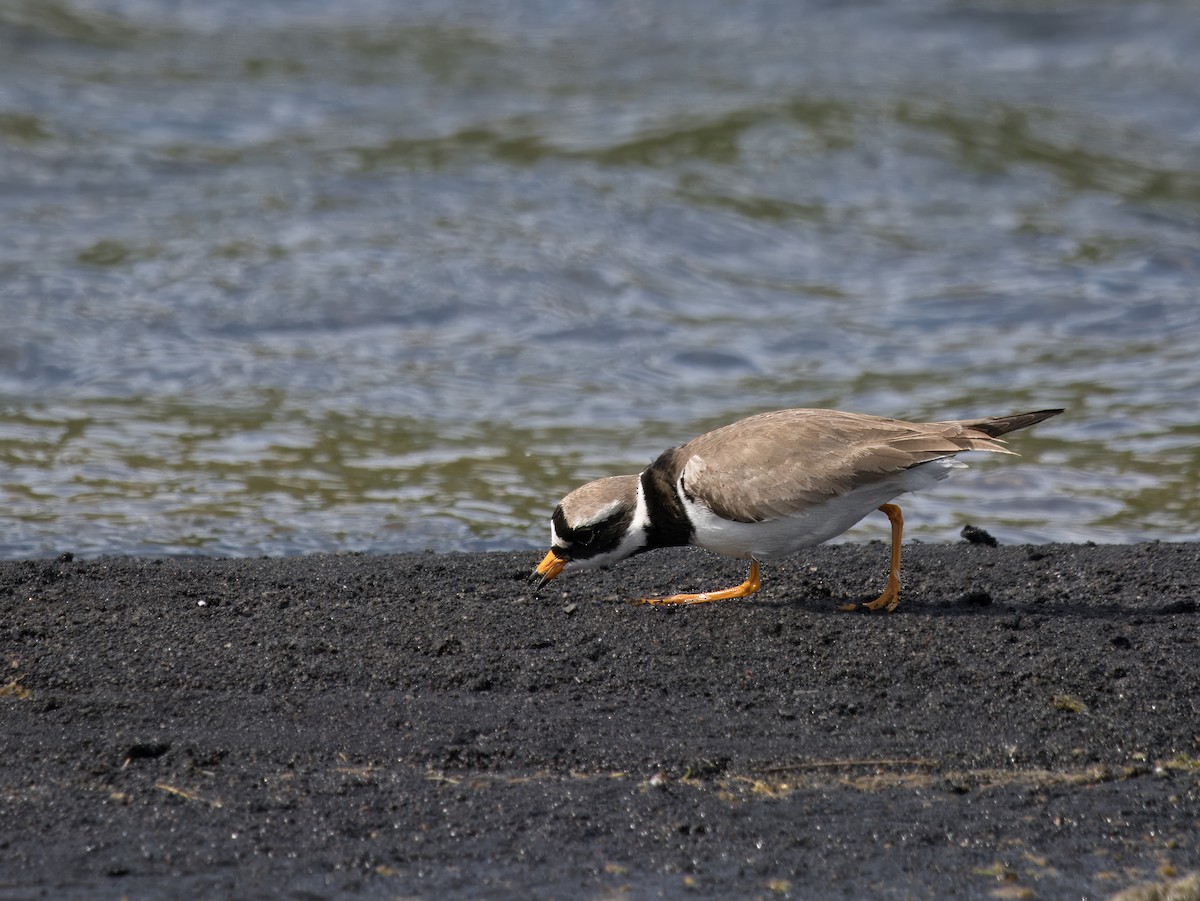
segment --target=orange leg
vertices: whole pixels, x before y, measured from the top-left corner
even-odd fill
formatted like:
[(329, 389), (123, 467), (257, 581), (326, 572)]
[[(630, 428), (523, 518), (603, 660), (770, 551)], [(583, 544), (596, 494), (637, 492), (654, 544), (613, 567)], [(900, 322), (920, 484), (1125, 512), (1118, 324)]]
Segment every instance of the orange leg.
[(895, 611), (899, 603), (901, 585), (899, 575), (901, 559), (901, 545), (903, 522), (900, 508), (892, 504), (885, 504), (877, 508), (889, 518), (891, 526), (892, 549), (889, 575), (884, 592), (876, 599), (863, 605), (873, 611), (885, 608), (889, 612)]
[(714, 592), (695, 594), (678, 594), (663, 598), (643, 598), (634, 603), (657, 605), (686, 605), (697, 604), (720, 600), (742, 598), (757, 592), (761, 586), (759, 567), (757, 560), (752, 559), (748, 576), (745, 582), (731, 588)]

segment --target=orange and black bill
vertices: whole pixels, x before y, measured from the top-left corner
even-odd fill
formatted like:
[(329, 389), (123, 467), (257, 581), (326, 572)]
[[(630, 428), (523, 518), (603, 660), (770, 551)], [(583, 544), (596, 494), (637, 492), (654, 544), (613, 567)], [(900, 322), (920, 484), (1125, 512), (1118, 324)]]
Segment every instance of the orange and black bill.
[(540, 577), (537, 587), (539, 589), (552, 580), (561, 573), (567, 562), (566, 558), (558, 556), (552, 548), (531, 574), (531, 578)]

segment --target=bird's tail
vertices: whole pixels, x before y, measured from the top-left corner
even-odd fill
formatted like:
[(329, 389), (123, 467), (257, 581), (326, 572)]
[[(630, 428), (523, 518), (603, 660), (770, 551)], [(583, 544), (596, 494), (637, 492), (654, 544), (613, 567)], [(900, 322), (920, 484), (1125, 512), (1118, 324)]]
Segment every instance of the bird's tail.
[(959, 424), (966, 428), (983, 433), (990, 437), (995, 438), (1010, 432), (1026, 428), (1041, 422), (1065, 411), (1060, 408), (1015, 414), (1004, 416), (962, 421)]

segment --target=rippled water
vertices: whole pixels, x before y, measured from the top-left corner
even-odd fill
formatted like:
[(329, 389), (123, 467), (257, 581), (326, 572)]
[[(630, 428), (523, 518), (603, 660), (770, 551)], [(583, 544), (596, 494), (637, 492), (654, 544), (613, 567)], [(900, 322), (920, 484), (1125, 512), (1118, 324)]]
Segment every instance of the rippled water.
[[(969, 521), (1007, 541), (1200, 539), (1200, 20), (1192, 3), (921, 2), (878, 4), (667, 2), (221, 2), (9, 0), (0, 15), (0, 557), (74, 553), (294, 553), (319, 550), (538, 548), (555, 500), (584, 479), (640, 469), (662, 448), (750, 412), (786, 406), (829, 406), (914, 418), (947, 418), (1064, 405), (1070, 413), (1013, 438), (1022, 459), (977, 459), (971, 471), (906, 505), (911, 536), (948, 541)], [(883, 523), (858, 527), (851, 538), (884, 535)]]

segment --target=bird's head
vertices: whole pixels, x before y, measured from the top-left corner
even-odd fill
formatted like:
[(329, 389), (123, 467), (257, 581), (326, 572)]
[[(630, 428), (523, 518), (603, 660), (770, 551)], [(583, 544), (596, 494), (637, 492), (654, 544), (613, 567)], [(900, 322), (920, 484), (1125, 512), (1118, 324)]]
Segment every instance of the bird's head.
[(591, 482), (575, 490), (562, 499), (554, 511), (551, 527), (551, 548), (531, 576), (540, 578), (539, 588), (564, 571), (604, 566), (632, 555), (646, 547), (646, 508), (638, 475), (626, 475), (606, 478)]

